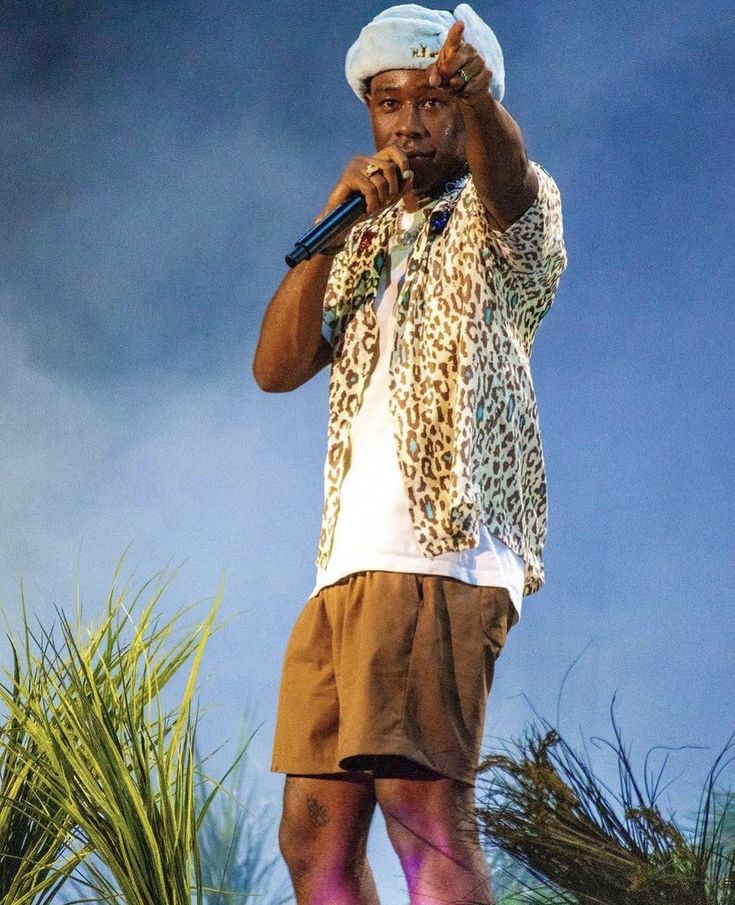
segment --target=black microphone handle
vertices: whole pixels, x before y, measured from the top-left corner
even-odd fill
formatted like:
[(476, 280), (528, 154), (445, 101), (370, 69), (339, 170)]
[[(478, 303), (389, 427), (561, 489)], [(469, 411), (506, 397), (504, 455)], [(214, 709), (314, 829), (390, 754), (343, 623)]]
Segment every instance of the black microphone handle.
[(364, 214), (367, 208), (364, 196), (358, 192), (353, 192), (346, 200), (331, 211), (318, 223), (307, 231), (305, 235), (295, 243), (294, 248), (290, 254), (285, 256), (285, 260), (289, 267), (293, 267), (302, 261), (307, 260), (329, 245), (335, 236), (351, 225)]

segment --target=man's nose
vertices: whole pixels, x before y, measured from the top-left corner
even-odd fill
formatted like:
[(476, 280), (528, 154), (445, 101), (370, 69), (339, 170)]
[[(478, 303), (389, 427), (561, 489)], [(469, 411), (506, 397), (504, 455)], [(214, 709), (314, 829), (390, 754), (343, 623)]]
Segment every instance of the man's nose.
[(408, 104), (403, 107), (396, 129), (397, 135), (408, 136), (414, 136), (422, 134), (426, 131), (421, 119), (418, 106), (412, 104)]

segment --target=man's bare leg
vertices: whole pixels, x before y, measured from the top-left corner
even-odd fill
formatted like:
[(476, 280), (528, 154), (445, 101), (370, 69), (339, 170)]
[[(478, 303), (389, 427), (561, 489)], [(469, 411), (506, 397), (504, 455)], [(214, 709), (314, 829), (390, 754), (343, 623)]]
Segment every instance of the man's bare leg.
[[(488, 868), (479, 843), (479, 834), (474, 814), (474, 788), (404, 761), (404, 769), (389, 771), (392, 778), (375, 778), (376, 798), (385, 818), (388, 834), (405, 873), (412, 905), (494, 905)], [(402, 774), (407, 778), (396, 778)]]
[(289, 870), (298, 905), (379, 905), (375, 884), (366, 857), (367, 837), (376, 802), (373, 779), (364, 773), (344, 773), (318, 776), (287, 775), (284, 790), (283, 813), (279, 830), (280, 849)]

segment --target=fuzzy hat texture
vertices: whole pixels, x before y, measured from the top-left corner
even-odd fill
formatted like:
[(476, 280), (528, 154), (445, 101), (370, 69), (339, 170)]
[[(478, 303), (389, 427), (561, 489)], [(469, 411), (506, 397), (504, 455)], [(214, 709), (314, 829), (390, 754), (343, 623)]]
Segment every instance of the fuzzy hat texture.
[(425, 69), (435, 61), (453, 23), (458, 20), (465, 24), (463, 40), (475, 48), (493, 74), (489, 90), (497, 101), (501, 101), (504, 93), (504, 67), (502, 51), (494, 33), (467, 3), (462, 3), (452, 11), (430, 9), (414, 4), (405, 4), (394, 6), (380, 13), (362, 29), (357, 40), (350, 48), (346, 56), (345, 69), (347, 80), (358, 98), (363, 101), (367, 89), (366, 80), (383, 71), (395, 69)]

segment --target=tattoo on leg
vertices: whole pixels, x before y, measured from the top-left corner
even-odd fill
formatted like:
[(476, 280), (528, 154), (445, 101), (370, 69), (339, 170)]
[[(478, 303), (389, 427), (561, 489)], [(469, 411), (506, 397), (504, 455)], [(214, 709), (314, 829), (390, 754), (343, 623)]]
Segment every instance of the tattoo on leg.
[(324, 805), (315, 798), (311, 796), (307, 798), (307, 807), (310, 820), (313, 826), (318, 827), (322, 827), (329, 823), (330, 818), (325, 805)]

